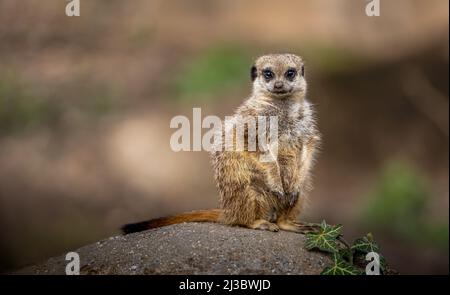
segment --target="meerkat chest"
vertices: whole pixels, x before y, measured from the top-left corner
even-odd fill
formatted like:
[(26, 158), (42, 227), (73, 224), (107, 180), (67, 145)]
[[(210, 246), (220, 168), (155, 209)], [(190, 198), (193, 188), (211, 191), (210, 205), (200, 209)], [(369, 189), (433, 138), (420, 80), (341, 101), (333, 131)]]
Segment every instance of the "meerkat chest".
[(304, 116), (300, 111), (300, 103), (292, 106), (283, 112), (279, 118), (278, 131), (279, 144), (284, 145), (282, 146), (298, 145), (301, 140), (305, 135), (304, 128), (306, 118)]

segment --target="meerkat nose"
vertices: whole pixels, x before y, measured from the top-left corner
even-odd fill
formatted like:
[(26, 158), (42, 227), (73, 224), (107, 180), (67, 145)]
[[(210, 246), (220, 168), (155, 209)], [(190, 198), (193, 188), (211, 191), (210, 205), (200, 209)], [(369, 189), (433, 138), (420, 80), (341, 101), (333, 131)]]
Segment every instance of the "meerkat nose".
[(274, 87), (278, 89), (280, 89), (284, 86), (282, 81), (277, 81), (274, 83)]

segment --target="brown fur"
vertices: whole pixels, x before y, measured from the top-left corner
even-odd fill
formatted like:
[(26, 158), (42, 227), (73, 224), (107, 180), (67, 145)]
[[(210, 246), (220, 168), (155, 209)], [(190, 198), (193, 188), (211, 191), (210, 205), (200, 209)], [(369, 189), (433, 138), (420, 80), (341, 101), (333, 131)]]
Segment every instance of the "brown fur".
[(158, 218), (147, 221), (136, 223), (128, 224), (123, 226), (122, 231), (127, 234), (130, 233), (155, 228), (186, 222), (217, 222), (220, 214), (221, 210), (217, 209), (212, 209), (210, 210), (199, 210), (176, 215)]
[[(216, 151), (211, 153), (216, 182), (220, 197), (221, 209), (196, 211), (169, 217), (160, 218), (128, 226), (123, 231), (130, 232), (184, 222), (207, 221), (272, 231), (284, 230), (298, 232), (303, 232), (306, 227), (296, 221), (305, 204), (307, 195), (311, 188), (311, 170), (320, 137), (316, 127), (311, 105), (305, 99), (307, 85), (303, 75), (304, 67), (301, 57), (290, 54), (264, 55), (257, 59), (251, 73), (253, 84), (253, 94), (237, 110), (234, 117), (238, 120), (243, 117), (270, 116), (278, 116), (278, 158), (271, 162), (260, 162), (261, 151), (249, 151), (246, 144), (243, 151)], [(296, 79), (288, 79), (285, 72), (289, 69), (295, 69), (297, 73)], [(276, 81), (283, 82), (283, 93), (276, 92), (274, 86)], [(262, 73), (269, 68), (273, 74), (273, 79), (267, 80)], [(236, 143), (235, 132), (232, 143)]]

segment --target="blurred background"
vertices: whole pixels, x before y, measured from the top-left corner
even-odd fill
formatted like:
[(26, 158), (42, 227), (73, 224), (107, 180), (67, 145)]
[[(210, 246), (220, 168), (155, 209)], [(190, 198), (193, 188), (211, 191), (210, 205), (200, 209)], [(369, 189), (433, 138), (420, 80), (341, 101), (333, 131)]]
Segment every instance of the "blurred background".
[(448, 273), (449, 173), (449, 2), (445, 0), (381, 0), (381, 17), (368, 17), (365, 13), (366, 0), (247, 1), (81, 0), (81, 17), (65, 16), (65, 0), (0, 0), (0, 272), (11, 270), (117, 234), (122, 224), (184, 211), (218, 206), (218, 198), (207, 152), (172, 152), (168, 141), (174, 130), (169, 128), (170, 119), (178, 114), (192, 118), (192, 107), (202, 107), (202, 115), (228, 116), (249, 95), (251, 88), (249, 70), (256, 56), (272, 52), (292, 52), (305, 57), (310, 100), (316, 105), (324, 143), (315, 171), (315, 186), (309, 206), (302, 218), (311, 222), (342, 223), (348, 241), (372, 231), (389, 263), (402, 273)]

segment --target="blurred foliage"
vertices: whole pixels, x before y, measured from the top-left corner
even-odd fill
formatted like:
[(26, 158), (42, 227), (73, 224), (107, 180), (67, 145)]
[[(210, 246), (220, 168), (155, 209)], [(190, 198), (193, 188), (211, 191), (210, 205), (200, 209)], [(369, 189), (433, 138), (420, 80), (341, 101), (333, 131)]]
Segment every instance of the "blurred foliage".
[(155, 34), (155, 30), (153, 27), (149, 26), (139, 26), (130, 33), (130, 41), (133, 45), (134, 47), (139, 48), (146, 48), (154, 39)]
[(421, 175), (406, 163), (401, 161), (390, 161), (382, 170), (375, 186), (371, 194), (371, 201), (367, 206), (364, 212), (363, 222), (366, 226), (383, 228), (383, 230), (413, 241), (430, 243), (439, 247), (448, 248), (448, 223), (431, 222), (426, 216), (427, 200), (431, 195), (430, 191)]
[[(91, 79), (86, 78), (81, 80), (77, 79), (66, 84), (56, 86), (49, 90), (43, 91), (36, 88), (23, 81), (13, 74), (0, 76), (0, 136), (3, 135), (44, 126), (49, 127), (57, 127), (62, 123), (63, 117), (69, 113), (74, 113), (81, 114), (85, 119), (98, 117), (112, 110), (115, 104), (115, 94), (111, 90), (104, 86), (97, 83), (85, 83)], [(92, 85), (88, 87), (84, 86)]]
[(45, 122), (53, 121), (57, 118), (58, 114), (57, 110), (50, 102), (29, 89), (15, 77), (11, 75), (4, 77), (0, 77), (0, 135), (39, 125)]
[(335, 45), (331, 45), (312, 43), (308, 43), (303, 45), (300, 52), (304, 52), (305, 57), (307, 61), (306, 67), (311, 64), (322, 72), (331, 74), (336, 73), (340, 73), (357, 69), (367, 63), (367, 59), (347, 49), (341, 48)]
[(229, 46), (216, 46), (193, 58), (194, 59), (182, 66), (178, 73), (175, 76), (173, 83), (175, 92), (174, 94), (177, 99), (189, 101), (217, 98), (221, 94), (241, 86), (248, 82), (250, 78), (250, 69), (253, 58), (249, 51), (242, 48)]

